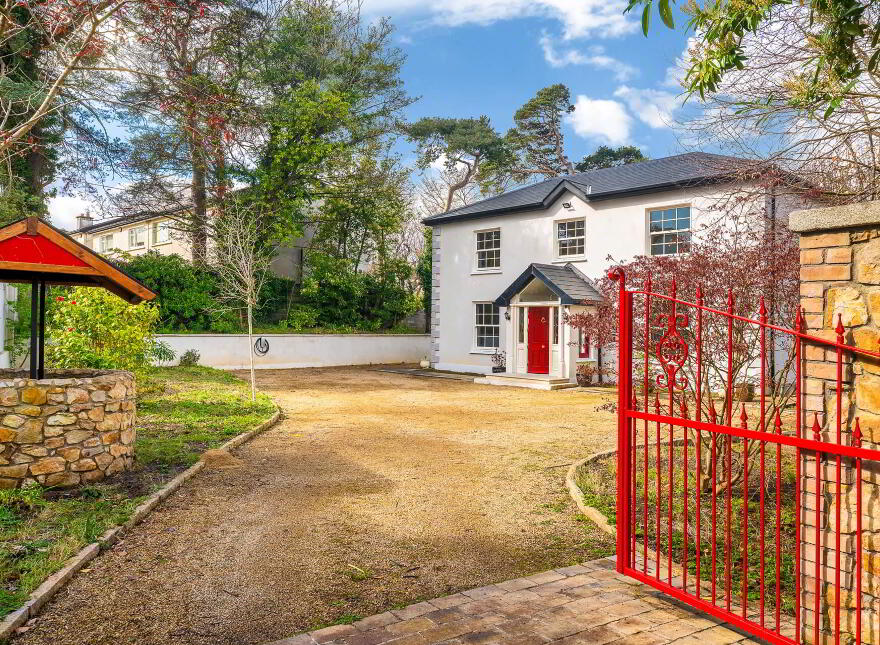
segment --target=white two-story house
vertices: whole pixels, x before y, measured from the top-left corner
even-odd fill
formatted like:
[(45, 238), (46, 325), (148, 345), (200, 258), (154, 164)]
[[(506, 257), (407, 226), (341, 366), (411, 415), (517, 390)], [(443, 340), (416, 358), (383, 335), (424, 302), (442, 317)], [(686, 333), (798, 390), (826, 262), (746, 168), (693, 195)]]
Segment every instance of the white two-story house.
[[(730, 192), (733, 158), (703, 153), (691, 153), (555, 178), (521, 188), (424, 220), (433, 230), (432, 335), (431, 365), (436, 369), (489, 374), (488, 382), (553, 389), (575, 383), (578, 363), (596, 359), (596, 348), (565, 323), (563, 314), (586, 310), (603, 298), (592, 280), (608, 270), (611, 260), (626, 261), (642, 254), (676, 254), (688, 251), (692, 233), (713, 213), (725, 191)], [(493, 354), (504, 352), (506, 372), (492, 375)]]

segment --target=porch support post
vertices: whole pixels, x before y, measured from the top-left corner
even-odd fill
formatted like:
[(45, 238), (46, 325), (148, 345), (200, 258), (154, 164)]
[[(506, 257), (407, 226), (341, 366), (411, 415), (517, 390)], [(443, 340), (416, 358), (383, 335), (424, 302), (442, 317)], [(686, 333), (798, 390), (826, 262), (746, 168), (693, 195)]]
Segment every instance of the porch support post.
[(30, 364), (29, 375), (31, 379), (38, 379), (39, 327), (39, 298), (40, 282), (35, 278), (31, 283), (31, 302), (30, 357)]

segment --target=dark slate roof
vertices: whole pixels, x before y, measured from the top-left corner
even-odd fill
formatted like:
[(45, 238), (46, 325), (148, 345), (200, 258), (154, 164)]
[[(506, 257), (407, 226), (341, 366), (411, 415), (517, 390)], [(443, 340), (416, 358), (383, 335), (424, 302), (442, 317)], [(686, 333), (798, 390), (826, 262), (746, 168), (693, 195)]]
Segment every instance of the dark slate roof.
[(124, 226), (159, 217), (167, 217), (187, 209), (187, 207), (180, 207), (163, 211), (153, 211), (137, 213), (131, 215), (127, 215), (101, 220), (81, 228), (68, 231), (69, 234), (84, 233), (95, 233), (120, 226)]
[(590, 279), (570, 263), (563, 265), (557, 265), (533, 263), (494, 301), (497, 306), (509, 307), (510, 300), (534, 279), (539, 279), (554, 293), (560, 298), (561, 304), (576, 305), (586, 301), (593, 302), (602, 302), (604, 298)]
[(450, 221), (472, 219), (510, 212), (546, 209), (567, 189), (587, 201), (594, 201), (617, 197), (655, 192), (719, 181), (729, 178), (744, 162), (733, 157), (700, 152), (693, 152), (684, 154), (554, 178), (513, 190), (452, 211), (427, 217), (422, 221), (429, 225)]

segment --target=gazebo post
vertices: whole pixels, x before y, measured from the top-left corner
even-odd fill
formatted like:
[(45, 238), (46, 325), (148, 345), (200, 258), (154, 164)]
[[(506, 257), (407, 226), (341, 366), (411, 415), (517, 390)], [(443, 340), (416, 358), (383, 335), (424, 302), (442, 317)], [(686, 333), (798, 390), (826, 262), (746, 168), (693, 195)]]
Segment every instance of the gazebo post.
[(45, 353), (45, 323), (47, 286), (45, 280), (40, 280), (40, 299), (39, 306), (40, 310), (39, 321), (39, 328), (38, 351), (39, 356), (38, 365), (38, 370), (37, 379), (44, 379), (45, 369), (44, 355)]
[(38, 376), (38, 334), (39, 312), (39, 280), (33, 279), (31, 285), (31, 322), (30, 345), (30, 378), (35, 380)]

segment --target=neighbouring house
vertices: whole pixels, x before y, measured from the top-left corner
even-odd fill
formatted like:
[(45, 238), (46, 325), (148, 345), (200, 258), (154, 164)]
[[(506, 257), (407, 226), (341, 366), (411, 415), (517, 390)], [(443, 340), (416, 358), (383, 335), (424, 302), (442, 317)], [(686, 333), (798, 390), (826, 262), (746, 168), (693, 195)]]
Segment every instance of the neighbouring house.
[[(162, 213), (144, 213), (96, 221), (86, 213), (76, 218), (76, 229), (69, 233), (75, 240), (102, 255), (124, 253), (139, 255), (152, 251), (165, 255), (177, 254), (189, 260), (193, 259), (192, 246), (188, 233), (180, 230), (180, 226), (174, 216), (174, 211)], [(307, 238), (297, 239), (290, 247), (281, 247), (271, 265), (272, 270), (276, 275), (297, 281), (301, 279), (304, 249), (307, 245)]]
[[(598, 360), (596, 346), (564, 322), (564, 314), (591, 309), (602, 298), (591, 278), (601, 276), (614, 260), (623, 262), (641, 254), (666, 255), (687, 252), (693, 232), (713, 214), (717, 217), (725, 195), (731, 193), (734, 158), (696, 152), (550, 179), (425, 219), (424, 223), (433, 228), (432, 335), (431, 365), (436, 369), (488, 374), (482, 382), (550, 389), (575, 385), (578, 364)], [(754, 197), (761, 209), (771, 209), (777, 217), (777, 200), (759, 190)], [(614, 355), (603, 351), (603, 360), (614, 361)]]

